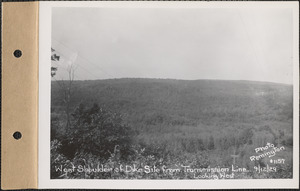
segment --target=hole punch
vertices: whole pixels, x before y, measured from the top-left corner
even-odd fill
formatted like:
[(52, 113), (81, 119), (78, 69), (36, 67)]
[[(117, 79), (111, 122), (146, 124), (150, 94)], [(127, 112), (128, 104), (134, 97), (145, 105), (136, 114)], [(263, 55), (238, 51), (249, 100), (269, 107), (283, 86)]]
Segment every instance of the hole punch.
[(22, 51), (20, 50), (15, 50), (14, 53), (13, 53), (16, 58), (18, 58), (22, 56)]
[(20, 132), (16, 131), (13, 135), (13, 137), (17, 140), (21, 139), (22, 135)]

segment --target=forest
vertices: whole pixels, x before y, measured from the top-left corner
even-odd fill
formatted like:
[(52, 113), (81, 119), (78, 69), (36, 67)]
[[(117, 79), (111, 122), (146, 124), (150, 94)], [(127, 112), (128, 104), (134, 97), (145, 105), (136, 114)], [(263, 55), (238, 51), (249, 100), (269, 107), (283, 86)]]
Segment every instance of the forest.
[[(68, 86), (69, 81), (62, 81), (52, 80), (51, 85), (51, 179), (58, 179), (62, 178), (83, 179), (194, 179), (196, 174), (186, 173), (183, 169), (166, 172), (162, 168), (176, 169), (183, 166), (188, 166), (195, 169), (228, 168), (231, 175), (234, 171), (232, 167), (239, 167), (247, 169), (226, 178), (244, 179), (277, 178), (292, 178), (293, 156), (293, 85), (264, 82), (219, 80), (186, 80), (164, 79), (124, 78), (118, 79), (73, 81), (72, 86)], [(127, 166), (134, 167), (156, 167), (162, 170), (149, 173), (142, 171), (121, 171), (119, 166)], [(263, 154), (271, 150), (270, 144), (275, 148), (283, 148), (271, 156), (258, 157), (259, 160), (250, 161), (250, 157)], [(82, 167), (90, 170), (62, 172), (62, 168), (71, 168), (72, 166), (77, 168)], [(119, 169), (97, 172), (91, 170), (100, 166), (109, 169)], [(209, 171), (210, 175), (214, 175), (220, 171)], [(256, 149), (269, 146), (265, 150)], [(217, 175), (219, 179), (227, 177)], [(215, 178), (216, 176), (210, 176), (206, 179)], [(272, 171), (269, 167), (277, 169)]]

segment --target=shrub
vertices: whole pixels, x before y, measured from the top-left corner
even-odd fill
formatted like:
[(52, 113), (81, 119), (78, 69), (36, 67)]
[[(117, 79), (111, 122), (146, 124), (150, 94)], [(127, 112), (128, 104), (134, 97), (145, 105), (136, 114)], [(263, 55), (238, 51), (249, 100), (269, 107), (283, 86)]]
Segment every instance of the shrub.
[(61, 165), (65, 165), (67, 160), (65, 156), (60, 153), (59, 150), (61, 148), (62, 144), (56, 139), (51, 141), (50, 150), (51, 148), (51, 179), (56, 178), (57, 178), (62, 174), (57, 171), (56, 172), (56, 168), (60, 166)]
[(62, 151), (67, 156), (71, 157), (77, 153), (83, 153), (96, 155), (103, 159), (107, 159), (117, 148), (123, 158), (130, 154), (130, 148), (132, 133), (131, 129), (126, 125), (122, 123), (122, 119), (120, 115), (106, 111), (101, 108), (95, 103), (91, 108), (85, 109), (84, 105), (80, 104), (79, 106), (72, 115), (74, 119), (73, 123), (67, 131), (68, 136), (65, 140), (64, 144), (66, 148)]

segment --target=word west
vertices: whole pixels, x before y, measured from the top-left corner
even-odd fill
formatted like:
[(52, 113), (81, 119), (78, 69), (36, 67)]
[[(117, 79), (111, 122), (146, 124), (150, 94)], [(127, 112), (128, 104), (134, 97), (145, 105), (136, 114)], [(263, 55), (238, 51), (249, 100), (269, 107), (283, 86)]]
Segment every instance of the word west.
[(255, 148), (255, 151), (256, 153), (260, 152), (264, 152), (264, 153), (254, 156), (250, 156), (250, 160), (252, 161), (259, 160), (268, 156), (268, 157), (272, 157), (276, 155), (276, 153), (286, 149), (284, 147), (284, 146), (279, 147), (279, 148), (274, 146), (274, 144), (268, 143), (267, 143), (265, 147), (261, 147)]
[(63, 165), (57, 166), (55, 166), (55, 171), (58, 172), (64, 173), (66, 174), (76, 172), (83, 173), (102, 172), (106, 173), (108, 172), (112, 172), (113, 170), (113, 168), (108, 168), (103, 165), (98, 164), (96, 167), (92, 167), (88, 165), (89, 166), (81, 165), (76, 166), (72, 164), (72, 167), (66, 168), (68, 167), (63, 167)]

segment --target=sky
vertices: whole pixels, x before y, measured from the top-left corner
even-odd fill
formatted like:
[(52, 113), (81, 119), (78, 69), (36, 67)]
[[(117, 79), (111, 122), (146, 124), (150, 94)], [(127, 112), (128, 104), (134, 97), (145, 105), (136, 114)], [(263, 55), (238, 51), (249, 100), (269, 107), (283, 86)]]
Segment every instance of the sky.
[(75, 70), (75, 80), (109, 79), (114, 78), (164, 78), (193, 80), (200, 79), (239, 80), (262, 81), (292, 84), (293, 58), (293, 29), (292, 10), (285, 8), (238, 9), (220, 8), (188, 8), (182, 9), (167, 8), (52, 8), (52, 47), (60, 57), (60, 61), (51, 63), (58, 68), (56, 79), (68, 79), (67, 69), (72, 65)]

